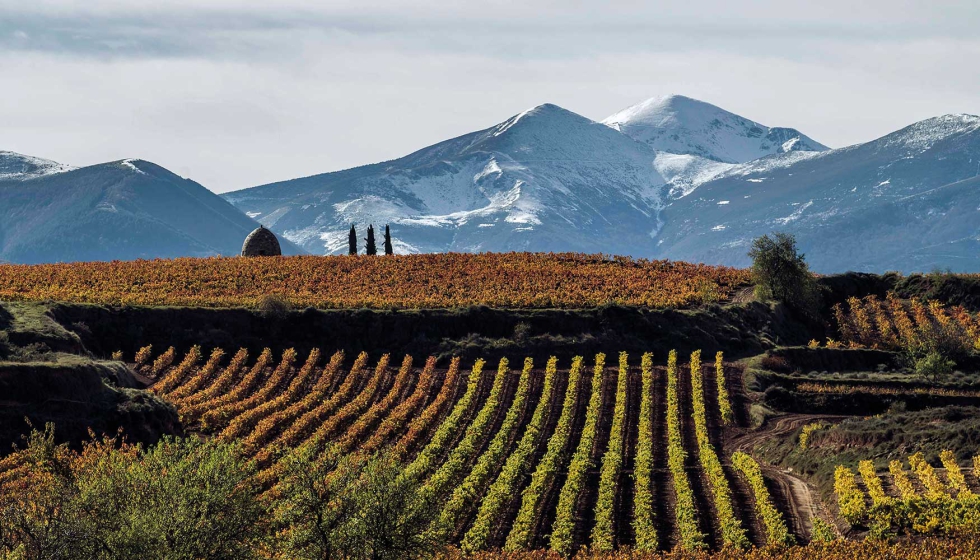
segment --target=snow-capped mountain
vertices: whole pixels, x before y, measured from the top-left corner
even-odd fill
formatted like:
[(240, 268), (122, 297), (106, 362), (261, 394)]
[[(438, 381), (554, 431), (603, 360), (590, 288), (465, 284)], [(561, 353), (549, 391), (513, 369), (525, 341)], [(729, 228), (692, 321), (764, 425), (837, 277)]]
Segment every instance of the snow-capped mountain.
[(469, 251), (576, 251), (628, 253), (640, 251), (659, 227), (657, 215), (664, 202), (666, 180), (655, 170), (655, 151), (608, 127), (551, 104), (531, 108), (493, 127), (437, 144), (394, 161), (242, 190), (224, 196), (249, 215), (312, 253), (346, 253), (348, 225), (392, 224), (396, 252)]
[(819, 272), (953, 269), (980, 272), (980, 116), (950, 115), (925, 120), (868, 143), (830, 150), (794, 130), (766, 127), (702, 102), (676, 96), (639, 105), (599, 123), (551, 104), (537, 106), (491, 127), (436, 144), (396, 160), (241, 190), (218, 197), (200, 185), (143, 160), (125, 160), (77, 169), (32, 157), (0, 151), (0, 261), (33, 262), (237, 254), (246, 235), (260, 222), (277, 233), (287, 254), (305, 250), (315, 254), (346, 253), (349, 224), (355, 224), (362, 236), (367, 225), (391, 224), (396, 252), (491, 251), (582, 251), (746, 266), (751, 239), (777, 230), (794, 233), (813, 268)]
[(794, 151), (822, 151), (828, 148), (792, 128), (771, 128), (747, 119), (705, 102), (678, 95), (652, 98), (627, 108), (603, 120), (603, 123), (660, 152), (691, 155), (726, 163), (743, 163), (769, 155)]
[[(76, 169), (38, 158), (4, 153), (0, 163), (3, 174), (0, 178), (0, 260), (21, 263), (175, 257), (182, 256), (234, 255), (240, 252), (245, 237), (259, 225), (221, 198), (197, 183), (181, 178), (154, 164), (140, 160), (124, 160)], [(287, 242), (283, 242), (284, 252), (301, 252)]]
[(53, 161), (8, 151), (0, 151), (0, 181), (15, 180), (25, 180), (68, 171), (75, 169), (71, 166), (58, 163)]
[(928, 271), (938, 267), (964, 271), (980, 271), (980, 117), (969, 115), (948, 115), (922, 121), (876, 140), (864, 144), (822, 152), (794, 152), (776, 155), (734, 166), (703, 183), (689, 196), (673, 201), (662, 215), (665, 225), (656, 237), (657, 257), (737, 265), (748, 265), (747, 251), (753, 238), (776, 230), (794, 233), (813, 268), (823, 273), (850, 270), (881, 271)]

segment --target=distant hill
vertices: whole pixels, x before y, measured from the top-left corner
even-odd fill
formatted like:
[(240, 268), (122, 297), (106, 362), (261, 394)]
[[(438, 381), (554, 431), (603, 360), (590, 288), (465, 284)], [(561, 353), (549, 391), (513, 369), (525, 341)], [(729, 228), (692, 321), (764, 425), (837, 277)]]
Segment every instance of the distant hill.
[[(239, 254), (245, 236), (259, 225), (216, 195), (197, 183), (180, 177), (155, 164), (140, 160), (125, 160), (76, 169), (33, 157), (4, 152), (0, 156), (0, 260), (18, 263), (99, 260), (120, 260)], [(297, 253), (302, 251), (283, 239), (284, 252)]]

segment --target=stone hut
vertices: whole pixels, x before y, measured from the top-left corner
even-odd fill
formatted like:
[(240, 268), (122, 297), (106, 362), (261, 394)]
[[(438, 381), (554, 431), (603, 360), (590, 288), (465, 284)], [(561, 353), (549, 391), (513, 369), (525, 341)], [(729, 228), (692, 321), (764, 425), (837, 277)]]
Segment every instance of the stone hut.
[(249, 234), (245, 240), (242, 249), (241, 256), (281, 256), (281, 250), (279, 242), (276, 236), (269, 230), (261, 226)]

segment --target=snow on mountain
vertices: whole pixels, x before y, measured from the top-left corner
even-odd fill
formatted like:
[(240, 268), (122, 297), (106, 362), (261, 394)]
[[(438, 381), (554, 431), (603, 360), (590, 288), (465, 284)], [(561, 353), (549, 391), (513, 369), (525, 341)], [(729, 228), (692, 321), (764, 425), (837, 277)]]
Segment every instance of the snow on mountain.
[(68, 171), (75, 169), (71, 166), (58, 163), (53, 161), (8, 151), (0, 151), (0, 181), (9, 180), (25, 180)]
[(819, 272), (837, 272), (846, 270), (885, 271), (928, 271), (937, 267), (965, 271), (980, 271), (980, 116), (948, 115), (925, 120), (868, 143), (822, 152), (794, 152), (774, 155), (731, 167), (700, 185), (691, 195), (674, 201), (663, 211), (664, 228), (657, 234), (657, 257), (739, 265), (748, 265), (747, 251), (753, 238), (774, 231), (794, 232), (811, 265)]
[(226, 193), (225, 198), (256, 219), (312, 253), (345, 253), (348, 226), (391, 223), (394, 237), (403, 243), (402, 251), (461, 251), (558, 250), (628, 252), (648, 244), (659, 226), (657, 216), (666, 195), (667, 182), (654, 165), (656, 154), (652, 149), (600, 124), (549, 103), (525, 111), (495, 126), (431, 146), (394, 161)]
[(724, 163), (742, 163), (769, 155), (793, 151), (822, 151), (828, 148), (792, 128), (770, 128), (724, 110), (708, 103), (677, 95), (652, 98), (625, 109), (603, 120), (603, 123), (661, 152), (676, 154), (689, 154)]

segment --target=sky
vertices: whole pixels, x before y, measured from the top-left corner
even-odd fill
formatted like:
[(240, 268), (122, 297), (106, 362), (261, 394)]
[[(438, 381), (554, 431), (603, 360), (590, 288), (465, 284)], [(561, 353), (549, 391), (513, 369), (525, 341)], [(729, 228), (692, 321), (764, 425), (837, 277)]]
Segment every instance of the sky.
[(980, 3), (975, 1), (827, 0), (820, 2), (768, 1), (509, 1), (351, 0), (316, 2), (252, 0), (107, 0), (0, 0), (0, 148), (80, 166), (127, 158), (149, 159), (218, 193), (396, 158), (437, 142), (494, 125), (530, 107), (549, 101), (596, 120), (650, 97), (676, 93), (703, 100), (766, 125), (792, 127), (833, 148), (870, 140), (922, 119), (948, 113), (980, 113)]

